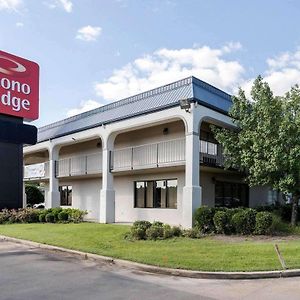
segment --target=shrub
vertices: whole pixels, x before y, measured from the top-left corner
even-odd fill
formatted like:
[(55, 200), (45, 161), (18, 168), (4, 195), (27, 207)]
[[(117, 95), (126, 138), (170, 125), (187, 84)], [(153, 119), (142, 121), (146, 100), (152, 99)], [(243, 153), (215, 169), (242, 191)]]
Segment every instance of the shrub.
[(68, 221), (69, 215), (67, 212), (63, 211), (61, 211), (58, 215), (58, 220), (60, 221), (64, 221), (62, 222)]
[(54, 223), (55, 221), (55, 217), (53, 213), (47, 213), (45, 216), (45, 221), (48, 223)]
[(175, 235), (173, 235), (174, 233), (171, 226), (167, 224), (164, 224), (163, 227), (163, 238), (166, 239), (173, 237)]
[(27, 209), (20, 209), (18, 212), (18, 221), (22, 222), (23, 223), (34, 223), (39, 221), (39, 213), (41, 212), (35, 209), (29, 208), (25, 208)]
[(34, 185), (30, 184), (32, 185), (27, 185), (25, 186), (25, 190), (27, 201), (27, 203), (32, 205), (44, 202), (44, 197), (42, 193), (36, 185)]
[(182, 229), (180, 227), (176, 226), (174, 226), (173, 228), (172, 226), (173, 235), (174, 237), (178, 237), (182, 236)]
[(187, 229), (183, 230), (183, 236), (189, 238), (194, 238), (192, 239), (199, 238), (201, 237), (201, 233), (199, 229), (200, 228), (194, 227), (190, 229)]
[(236, 233), (243, 234), (252, 234), (255, 229), (256, 215), (256, 211), (252, 209), (245, 209), (243, 210), (238, 212), (233, 215), (232, 219), (232, 223), (236, 232)]
[(43, 211), (43, 212), (39, 214), (38, 218), (39, 222), (43, 222), (42, 223), (46, 222), (45, 216), (46, 218), (46, 212)]
[(146, 235), (147, 239), (153, 240), (160, 239), (164, 237), (164, 232), (163, 223), (159, 222), (153, 222), (153, 223), (146, 231)]
[(213, 219), (215, 228), (215, 232), (220, 234), (225, 233), (230, 233), (229, 226), (228, 213), (227, 215), (226, 211), (217, 211), (214, 216)]
[(73, 208), (63, 209), (68, 213), (69, 217), (68, 216), (69, 221), (71, 221), (75, 223), (79, 223), (83, 221), (84, 217), (87, 213), (87, 211), (85, 211), (78, 209)]
[(257, 213), (256, 217), (255, 234), (259, 234), (259, 235), (263, 234), (267, 234), (270, 233), (271, 228), (273, 221), (273, 217), (271, 213), (269, 212), (263, 211)]
[(151, 227), (151, 223), (148, 221), (135, 221), (133, 224), (132, 228), (131, 226), (131, 235), (133, 239), (142, 240), (142, 239), (146, 239), (146, 230)]
[(55, 221), (56, 221), (60, 220), (58, 218), (59, 213), (63, 211), (64, 210), (60, 207), (56, 207), (54, 208), (48, 209), (49, 213), (52, 213), (54, 216)]
[(205, 206), (202, 206), (197, 209), (194, 215), (195, 226), (199, 228), (201, 232), (206, 233), (213, 232), (214, 230), (214, 224), (213, 219), (215, 211), (215, 209), (213, 208), (209, 208)]

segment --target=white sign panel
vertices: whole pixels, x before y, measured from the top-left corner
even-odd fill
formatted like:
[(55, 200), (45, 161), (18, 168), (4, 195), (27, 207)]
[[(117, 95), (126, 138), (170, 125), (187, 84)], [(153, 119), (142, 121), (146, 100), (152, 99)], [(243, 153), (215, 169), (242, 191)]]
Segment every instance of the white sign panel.
[(45, 164), (43, 163), (39, 163), (41, 164), (37, 164), (25, 166), (24, 171), (24, 178), (41, 178), (45, 177)]

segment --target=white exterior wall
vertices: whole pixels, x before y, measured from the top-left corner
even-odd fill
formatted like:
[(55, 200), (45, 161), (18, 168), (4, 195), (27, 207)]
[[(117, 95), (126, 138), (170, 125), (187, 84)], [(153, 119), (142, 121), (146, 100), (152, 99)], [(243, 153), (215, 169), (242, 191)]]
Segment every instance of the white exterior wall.
[(99, 220), (99, 213), (100, 193), (102, 186), (102, 178), (88, 178), (90, 179), (70, 180), (60, 180), (59, 185), (68, 185), (72, 186), (72, 208), (77, 208), (83, 210), (87, 210), (88, 214), (85, 219)]
[[(115, 186), (115, 222), (133, 222), (137, 220), (159, 221), (174, 225), (180, 225), (182, 218), (182, 192), (184, 184), (184, 170), (181, 171), (146, 174), (138, 174), (132, 175), (116, 176), (114, 180)], [(158, 180), (161, 179), (178, 179), (177, 194), (177, 209), (163, 208), (134, 208), (134, 181), (145, 180)]]

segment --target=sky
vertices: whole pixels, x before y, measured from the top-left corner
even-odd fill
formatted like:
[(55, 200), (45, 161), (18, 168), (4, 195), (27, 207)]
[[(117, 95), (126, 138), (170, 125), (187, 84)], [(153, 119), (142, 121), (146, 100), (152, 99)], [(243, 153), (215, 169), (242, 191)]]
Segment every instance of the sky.
[(40, 119), (32, 123), (39, 127), (97, 107), (192, 75), (232, 94), (236, 93), (239, 86), (249, 92), (254, 78), (261, 75), (268, 81), (275, 94), (281, 95), (288, 91), (292, 85), (300, 83), (300, 0), (253, 0), (249, 1), (229, 0), (92, 0), (0, 0), (0, 50), (20, 56), (36, 62), (40, 65)]

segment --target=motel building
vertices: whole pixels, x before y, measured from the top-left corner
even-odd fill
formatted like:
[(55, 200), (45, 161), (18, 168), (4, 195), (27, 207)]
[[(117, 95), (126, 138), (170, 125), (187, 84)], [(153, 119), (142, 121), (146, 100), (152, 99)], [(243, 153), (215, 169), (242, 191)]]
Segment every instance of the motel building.
[(190, 77), (101, 107), (39, 128), (38, 133), (38, 144), (24, 147), (24, 183), (37, 182), (45, 188), (45, 204), (47, 208), (56, 207), (70, 207), (87, 210), (87, 220), (103, 223), (129, 223), (139, 220), (159, 221), (188, 228), (192, 226), (193, 212), (202, 205), (235, 207), (240, 206), (252, 207), (272, 202), (276, 196), (268, 187), (249, 187), (243, 183), (241, 174), (234, 170), (225, 170), (223, 166), (224, 159), (221, 146), (216, 141), (210, 129), (210, 124), (233, 129), (233, 125), (228, 115), (228, 110), (232, 104), (230, 95), (194, 77)]

